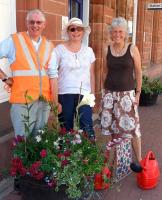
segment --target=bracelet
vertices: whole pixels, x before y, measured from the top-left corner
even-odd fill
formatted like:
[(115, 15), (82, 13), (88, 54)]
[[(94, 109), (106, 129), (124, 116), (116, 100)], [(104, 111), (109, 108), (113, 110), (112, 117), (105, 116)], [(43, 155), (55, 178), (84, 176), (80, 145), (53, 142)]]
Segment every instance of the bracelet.
[(141, 93), (141, 91), (137, 90), (136, 93)]

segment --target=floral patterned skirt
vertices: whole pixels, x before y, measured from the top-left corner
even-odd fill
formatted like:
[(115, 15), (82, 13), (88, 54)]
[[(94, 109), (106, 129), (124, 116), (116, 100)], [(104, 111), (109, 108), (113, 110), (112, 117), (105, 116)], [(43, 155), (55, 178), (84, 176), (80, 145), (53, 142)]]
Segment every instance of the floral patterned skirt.
[(141, 136), (139, 120), (138, 107), (134, 102), (135, 102), (135, 94), (134, 90), (130, 90), (132, 91), (117, 92), (107, 91), (106, 92), (103, 96), (102, 101), (101, 124), (101, 130), (102, 134), (107, 135), (112, 135), (114, 139), (115, 138), (124, 137), (139, 137)]

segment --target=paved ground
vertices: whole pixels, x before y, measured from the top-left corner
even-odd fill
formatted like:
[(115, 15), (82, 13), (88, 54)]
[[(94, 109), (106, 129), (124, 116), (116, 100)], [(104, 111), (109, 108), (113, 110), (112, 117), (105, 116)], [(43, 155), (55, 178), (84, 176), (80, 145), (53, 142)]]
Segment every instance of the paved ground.
[[(147, 107), (140, 107), (139, 111), (140, 111), (141, 130), (143, 135), (142, 136), (142, 148), (143, 156), (150, 150), (152, 150), (155, 154), (159, 163), (160, 169), (162, 172), (162, 117), (162, 96), (160, 96), (156, 105)], [(136, 182), (136, 178), (134, 174), (132, 173), (124, 179), (119, 183), (115, 185), (112, 189), (105, 191), (100, 192), (100, 195), (98, 199), (103, 200), (162, 200), (162, 181), (160, 181), (157, 187), (151, 190), (142, 190), (137, 186)], [(14, 193), (10, 193), (6, 198), (3, 198), (3, 200), (21, 200), (21, 196)]]

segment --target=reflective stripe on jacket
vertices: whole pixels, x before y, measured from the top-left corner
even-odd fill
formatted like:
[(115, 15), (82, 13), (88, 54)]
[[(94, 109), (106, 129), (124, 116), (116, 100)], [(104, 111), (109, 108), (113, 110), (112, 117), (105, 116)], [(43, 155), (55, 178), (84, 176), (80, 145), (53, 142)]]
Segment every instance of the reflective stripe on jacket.
[(14, 83), (13, 84), (11, 91), (10, 102), (13, 103), (25, 103), (25, 96), (26, 90), (28, 95), (32, 97), (33, 101), (38, 99), (38, 98), (43, 95), (47, 100), (51, 99), (49, 80), (47, 73), (47, 65), (51, 55), (53, 47), (52, 43), (48, 41), (45, 37), (42, 37), (42, 40), (40, 45), (38, 51), (36, 51), (30, 38), (26, 32), (21, 32), (12, 35), (12, 39), (13, 39), (16, 51), (16, 58), (14, 62), (12, 63), (11, 68)]

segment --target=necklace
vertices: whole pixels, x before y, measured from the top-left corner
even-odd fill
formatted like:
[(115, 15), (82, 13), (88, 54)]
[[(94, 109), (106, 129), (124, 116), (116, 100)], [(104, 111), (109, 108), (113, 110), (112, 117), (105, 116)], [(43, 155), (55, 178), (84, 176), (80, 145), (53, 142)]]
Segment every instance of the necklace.
[(125, 45), (121, 48), (116, 48), (113, 46), (112, 45), (113, 49), (113, 54), (116, 56), (121, 56), (125, 53), (126, 45), (124, 44)]

